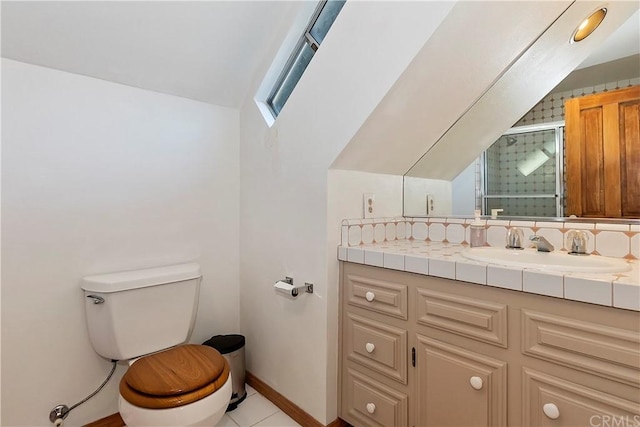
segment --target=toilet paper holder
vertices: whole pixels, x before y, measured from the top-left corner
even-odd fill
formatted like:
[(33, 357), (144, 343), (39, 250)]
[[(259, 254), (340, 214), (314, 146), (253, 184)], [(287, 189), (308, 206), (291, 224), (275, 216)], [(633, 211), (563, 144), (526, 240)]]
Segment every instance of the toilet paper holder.
[(313, 293), (313, 284), (311, 283), (305, 282), (305, 284), (300, 286), (295, 286), (294, 283), (294, 279), (290, 277), (286, 276), (285, 279), (276, 282), (276, 283), (280, 282), (284, 282), (287, 283), (292, 286), (291, 291), (291, 296), (296, 297), (299, 295), (300, 291), (304, 290), (307, 293)]

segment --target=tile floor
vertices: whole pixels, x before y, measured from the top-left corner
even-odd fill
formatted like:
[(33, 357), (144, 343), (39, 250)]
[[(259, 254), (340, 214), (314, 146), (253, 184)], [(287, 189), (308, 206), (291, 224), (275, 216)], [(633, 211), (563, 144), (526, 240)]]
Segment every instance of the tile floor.
[(247, 384), (246, 386), (247, 398), (234, 410), (226, 413), (222, 419), (216, 426), (219, 427), (302, 427), (272, 403)]

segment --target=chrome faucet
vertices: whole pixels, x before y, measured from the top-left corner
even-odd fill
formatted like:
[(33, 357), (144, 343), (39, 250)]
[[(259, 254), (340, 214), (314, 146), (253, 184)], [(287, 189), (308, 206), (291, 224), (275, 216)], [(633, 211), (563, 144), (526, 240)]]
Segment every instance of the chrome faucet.
[(570, 230), (567, 234), (567, 245), (569, 248), (569, 255), (588, 255), (586, 251), (588, 238), (587, 234), (583, 231), (579, 230)]
[(506, 249), (524, 249), (522, 245), (523, 238), (523, 232), (520, 228), (514, 227), (508, 228), (506, 239)]
[(535, 245), (538, 252), (551, 252), (554, 250), (554, 246), (545, 238), (543, 236), (537, 235), (530, 235), (529, 240), (533, 242)]

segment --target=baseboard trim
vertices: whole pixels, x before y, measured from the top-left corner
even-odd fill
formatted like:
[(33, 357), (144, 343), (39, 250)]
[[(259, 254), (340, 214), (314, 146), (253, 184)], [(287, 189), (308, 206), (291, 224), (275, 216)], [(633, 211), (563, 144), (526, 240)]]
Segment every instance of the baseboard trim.
[(343, 420), (339, 418), (338, 418), (335, 420), (326, 427), (354, 427), (350, 425), (350, 424)]
[(293, 419), (299, 424), (306, 427), (326, 427), (294, 403), (288, 399), (264, 382), (248, 371), (246, 373), (246, 383), (255, 389), (259, 393), (276, 405), (276, 406)]
[[(318, 421), (313, 417), (298, 406), (257, 377), (248, 371), (246, 373), (246, 383), (255, 389), (259, 393), (273, 403), (286, 414), (302, 426), (307, 427), (325, 427), (324, 424)], [(330, 423), (327, 427), (346, 427), (350, 425), (339, 418)]]

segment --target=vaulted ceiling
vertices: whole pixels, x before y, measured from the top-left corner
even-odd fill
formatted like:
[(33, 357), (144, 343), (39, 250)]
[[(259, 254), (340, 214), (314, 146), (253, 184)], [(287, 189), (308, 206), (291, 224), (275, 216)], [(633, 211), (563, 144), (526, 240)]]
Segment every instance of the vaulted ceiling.
[[(411, 169), (411, 176), (435, 179), (452, 180), (499, 137), (596, 50), (612, 34), (632, 16), (637, 16), (638, 4), (634, 2), (609, 2), (607, 17), (593, 34), (580, 43), (569, 43), (572, 33), (582, 21), (601, 5), (597, 2), (583, 1), (524, 2), (457, 2), (452, 11), (379, 103), (333, 164), (333, 168), (392, 174), (404, 174)], [(392, 152), (385, 148), (394, 145)]]
[[(249, 84), (261, 60), (271, 60), (264, 55), (274, 40), (278, 26), (288, 26), (301, 2), (289, 1), (227, 1), (2, 1), (2, 56), (11, 59), (224, 106), (239, 107), (246, 96)], [(640, 18), (637, 12), (605, 45), (586, 60), (579, 69), (639, 53)]]
[(240, 107), (259, 63), (265, 60), (266, 47), (273, 43), (274, 27), (290, 24), (285, 21), (297, 2), (276, 1), (27, 1), (2, 1), (2, 57), (151, 90), (230, 107)]
[[(611, 47), (603, 46), (604, 59), (586, 59), (595, 49), (579, 47), (565, 54), (555, 48), (567, 44), (568, 35), (588, 11), (600, 6), (599, 2), (556, 1), (552, 2), (456, 2), (452, 12), (434, 25), (434, 32), (406, 70), (400, 70), (395, 84), (378, 105), (370, 105), (371, 113), (334, 163), (333, 168), (402, 175), (428, 150), (425, 177), (452, 179), (498, 135), (510, 126), (583, 60), (582, 67), (613, 58), (609, 55), (624, 43), (614, 41)], [(258, 71), (273, 60), (268, 55), (283, 37), (283, 28), (289, 28), (303, 1), (95, 1), (2, 1), (2, 57), (224, 106), (240, 108)], [(605, 20), (602, 28), (586, 44), (601, 42), (627, 19), (613, 15)], [(462, 131), (455, 132), (467, 121), (476, 137), (473, 145), (458, 146), (466, 140)], [(638, 48), (638, 15), (636, 11), (626, 32), (637, 38), (629, 46)], [(481, 106), (483, 97), (489, 105), (487, 116), (466, 120)], [(639, 8), (635, 2), (612, 2), (610, 10)], [(518, 100), (518, 109), (498, 104), (510, 96)], [(501, 85), (505, 90), (492, 101), (484, 95)], [(514, 95), (513, 87), (523, 85), (528, 97)], [(546, 38), (551, 39), (534, 52), (530, 47)], [(533, 80), (525, 71), (537, 70), (538, 78)], [(342, 50), (351, 40), (345, 40), (338, 46)], [(511, 84), (502, 78), (514, 74)], [(372, 21), (361, 24), (379, 27)]]

